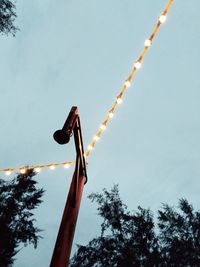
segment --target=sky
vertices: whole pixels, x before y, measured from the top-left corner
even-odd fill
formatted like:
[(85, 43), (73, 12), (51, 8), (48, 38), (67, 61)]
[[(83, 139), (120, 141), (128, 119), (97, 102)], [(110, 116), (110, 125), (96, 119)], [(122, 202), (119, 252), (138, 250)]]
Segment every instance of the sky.
[[(85, 148), (88, 145), (107, 113), (143, 47), (144, 41), (151, 33), (161, 12), (167, 4), (167, 0), (130, 0), (100, 1), (94, 0), (82, 1), (62, 0), (58, 1), (46, 0), (23, 1), (17, 0), (17, 24), (20, 29), (15, 38), (11, 36), (0, 36), (0, 59), (1, 100), (0, 111), (1, 133), (0, 145), (1, 151), (0, 168), (4, 168), (73, 160), (75, 156), (73, 140), (66, 146), (59, 146), (52, 138), (54, 131), (61, 128), (72, 106), (78, 106), (80, 114)], [(188, 1), (175, 0), (169, 12), (166, 23), (162, 25), (143, 62), (142, 67), (135, 75), (133, 85), (126, 93), (123, 101), (102, 137), (88, 159), (88, 182), (85, 186), (72, 251), (74, 252), (77, 244), (85, 244), (94, 237), (99, 235), (101, 221), (97, 214), (96, 205), (91, 203), (87, 197), (92, 192), (101, 192), (104, 187), (109, 189), (115, 184), (119, 184), (120, 195), (130, 210), (136, 210), (138, 205), (155, 211), (161, 207), (162, 203), (168, 203), (176, 207), (181, 197), (185, 197), (199, 210), (200, 164), (200, 118), (199, 44), (200, 40), (199, 0)], [(14, 267), (49, 266), (69, 186), (73, 172), (73, 167), (66, 171), (61, 167), (53, 171), (43, 170), (35, 178), (46, 191), (41, 205), (35, 212), (38, 227), (44, 230), (37, 249), (29, 246), (19, 251)]]

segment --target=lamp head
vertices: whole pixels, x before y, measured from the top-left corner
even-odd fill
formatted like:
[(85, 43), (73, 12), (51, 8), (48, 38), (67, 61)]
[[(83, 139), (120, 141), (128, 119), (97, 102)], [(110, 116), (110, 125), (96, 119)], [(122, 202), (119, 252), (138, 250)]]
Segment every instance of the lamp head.
[(55, 132), (53, 136), (55, 141), (59, 144), (64, 145), (62, 144), (67, 144), (70, 140), (71, 135), (72, 136), (74, 128), (77, 122), (78, 116), (78, 108), (74, 106), (73, 106), (66, 120), (62, 129)]
[(53, 136), (55, 141), (59, 144), (61, 145), (66, 144), (69, 142), (70, 138), (70, 133), (67, 132), (63, 130), (57, 130), (54, 134)]

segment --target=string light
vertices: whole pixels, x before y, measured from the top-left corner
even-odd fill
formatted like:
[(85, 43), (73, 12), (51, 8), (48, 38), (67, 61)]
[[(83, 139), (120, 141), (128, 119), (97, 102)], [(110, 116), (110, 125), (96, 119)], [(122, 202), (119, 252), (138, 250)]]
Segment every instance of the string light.
[[(124, 83), (121, 90), (119, 95), (118, 96), (120, 95), (120, 99), (122, 99), (122, 97), (128, 87), (129, 88), (131, 85), (131, 81), (137, 69), (141, 68), (142, 61), (148, 49), (152, 44), (152, 42), (157, 33), (160, 26), (160, 25), (166, 21), (166, 16), (173, 1), (174, 0), (169, 0), (166, 6), (155, 27), (149, 38), (145, 40), (144, 45), (144, 47), (138, 59), (135, 63), (128, 77)], [(115, 109), (121, 100), (117, 97), (106, 117), (106, 118), (101, 125), (99, 130), (96, 132), (100, 135), (98, 136), (101, 137), (102, 133), (106, 128), (106, 126), (110, 119), (113, 117)], [(89, 156), (91, 149), (88, 149), (85, 154), (87, 156)], [(91, 145), (92, 143), (94, 148), (94, 146), (97, 144), (95, 143), (93, 145), (93, 141), (89, 144)]]
[(162, 14), (159, 19), (160, 24), (161, 23), (164, 23), (165, 22), (167, 18), (166, 15)]
[(91, 145), (89, 145), (88, 148), (89, 151), (93, 149), (93, 146)]
[[(167, 16), (166, 16), (173, 1), (174, 0), (169, 0), (163, 12), (159, 18), (157, 23), (152, 33), (149, 38), (145, 40), (144, 45), (144, 47), (138, 59), (135, 63), (128, 77), (125, 81), (120, 92), (117, 97), (103, 122), (100, 126), (97, 132), (89, 145), (87, 150), (84, 155), (87, 157), (96, 144), (96, 142), (101, 136), (103, 132), (106, 128), (107, 124), (112, 117), (114, 116), (114, 112), (117, 106), (118, 103), (119, 105), (122, 101), (123, 94), (125, 93), (126, 89), (130, 87), (131, 85), (131, 81), (137, 69), (141, 68), (141, 63), (148, 49), (152, 44), (152, 42), (157, 33), (160, 26), (162, 24), (166, 21)], [(69, 168), (70, 164), (74, 164), (74, 160), (69, 162), (57, 163), (53, 163), (45, 165), (36, 166), (11, 168), (4, 169), (0, 169), (0, 172), (4, 172), (6, 175), (10, 175), (13, 171), (20, 171), (20, 173), (24, 174), (27, 170), (32, 169), (40, 169), (47, 168), (54, 169), (53, 166), (64, 166), (64, 168)]]
[(55, 169), (55, 165), (51, 165), (49, 168), (50, 170), (54, 170)]
[(105, 130), (106, 129), (106, 125), (104, 124), (103, 123), (100, 127), (101, 130)]
[(131, 86), (131, 82), (128, 80), (124, 83), (125, 87), (127, 87), (127, 88)]
[(70, 165), (68, 164), (64, 164), (64, 168), (69, 169)]
[(120, 104), (123, 102), (122, 98), (120, 97), (117, 98), (117, 103)]
[(35, 170), (34, 171), (38, 173), (41, 171), (41, 168), (37, 167), (33, 169)]
[(149, 39), (145, 40), (145, 44), (144, 42), (145, 47), (150, 47), (152, 43), (153, 42)]
[(95, 135), (93, 139), (96, 141), (97, 141), (101, 138), (97, 135)]
[(6, 170), (8, 171), (5, 171), (6, 176), (12, 175), (10, 174), (13, 173), (9, 170)]
[(108, 116), (110, 117), (108, 118), (113, 118), (114, 114), (112, 111), (110, 112), (109, 112)]
[(52, 169), (54, 169), (58, 166), (64, 166), (64, 168), (68, 169), (70, 166), (71, 165), (75, 163), (74, 161), (65, 161), (67, 162), (58, 163), (54, 163), (43, 165), (30, 166), (26, 167), (9, 168), (4, 169), (0, 169), (0, 172), (4, 172), (6, 176), (8, 176), (12, 174), (12, 172), (14, 172), (18, 171), (22, 174), (25, 174), (28, 170), (32, 169), (36, 172), (40, 172), (41, 170), (45, 168), (49, 168), (54, 166), (54, 168)]
[(138, 61), (134, 64), (134, 66), (136, 69), (140, 69), (141, 67), (141, 63), (142, 62)]

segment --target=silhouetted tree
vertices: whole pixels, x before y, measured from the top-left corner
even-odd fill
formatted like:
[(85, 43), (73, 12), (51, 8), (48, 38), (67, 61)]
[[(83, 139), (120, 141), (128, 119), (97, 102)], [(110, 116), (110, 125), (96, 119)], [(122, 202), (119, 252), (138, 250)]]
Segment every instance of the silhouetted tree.
[(14, 24), (14, 20), (15, 20), (17, 16), (15, 11), (16, 7), (14, 3), (16, 1), (4, 0), (0, 0), (0, 32), (7, 35), (10, 33), (14, 36), (15, 36), (15, 34), (18, 29)]
[(98, 213), (103, 219), (101, 226), (101, 232), (100, 236), (93, 239), (86, 246), (78, 245), (78, 249), (71, 260), (70, 265), (72, 267), (122, 267), (166, 267), (174, 266), (195, 267), (200, 266), (200, 212), (194, 212), (192, 206), (183, 198), (179, 202), (180, 213), (176, 212), (174, 208), (164, 204), (161, 210), (158, 211), (158, 222), (155, 226), (152, 213), (149, 209), (144, 209), (138, 206), (138, 211), (132, 213), (127, 210), (127, 206), (123, 204), (119, 196), (118, 186), (114, 186), (110, 191), (104, 189), (102, 194), (96, 193), (92, 193), (89, 197), (92, 202), (98, 203)]
[(32, 210), (36, 208), (41, 202), (41, 198), (44, 192), (44, 189), (37, 189), (36, 186), (37, 182), (32, 178), (36, 174), (33, 170), (29, 170), (24, 174), (18, 174), (17, 177), (10, 181), (7, 181), (0, 179), (0, 266), (3, 267), (13, 266), (14, 257), (19, 250), (19, 245), (22, 244), (26, 245), (31, 242), (36, 249), (38, 240), (40, 237), (38, 232), (42, 231), (35, 226), (35, 220), (33, 216)]
[(186, 199), (180, 199), (179, 202), (179, 207), (181, 212), (178, 212), (173, 208), (168, 205), (164, 204), (162, 211), (158, 211), (159, 216), (158, 217), (160, 247), (163, 266), (179, 266), (196, 267), (200, 266), (200, 212), (194, 212), (193, 207)]

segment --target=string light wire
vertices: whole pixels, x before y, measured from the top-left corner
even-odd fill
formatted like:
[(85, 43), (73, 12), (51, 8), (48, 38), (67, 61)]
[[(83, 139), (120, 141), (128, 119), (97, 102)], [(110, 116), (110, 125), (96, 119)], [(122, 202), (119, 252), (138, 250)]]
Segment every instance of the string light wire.
[[(132, 69), (128, 77), (123, 84), (121, 89), (109, 111), (107, 115), (103, 121), (95, 135), (99, 137), (100, 138), (109, 121), (113, 118), (114, 114), (115, 111), (118, 105), (118, 104), (122, 103), (123, 99), (123, 96), (125, 92), (131, 85), (131, 84), (133, 77), (137, 70), (139, 70), (141, 67), (143, 59), (149, 48), (152, 44), (153, 40), (157, 33), (159, 28), (166, 20), (169, 9), (173, 1), (174, 0), (169, 0), (164, 10), (161, 14), (155, 27), (149, 38), (145, 40), (144, 45), (144, 47), (140, 55), (134, 64)], [(94, 138), (93, 138), (89, 145), (87, 150), (85, 153), (86, 157), (88, 157), (91, 151), (95, 146), (97, 142), (98, 141)]]
[(21, 174), (25, 174), (27, 170), (34, 169), (34, 171), (39, 173), (42, 169), (47, 168), (51, 169), (49, 170), (54, 170), (55, 168), (59, 166), (62, 166), (67, 169), (71, 166), (69, 165), (71, 165), (75, 163), (74, 161), (65, 161), (67, 162), (57, 163), (52, 163), (44, 165), (39, 165), (29, 166), (23, 167), (9, 168), (0, 169), (0, 172), (4, 172), (6, 176), (8, 176), (15, 172), (19, 171)]
[[(161, 14), (159, 18), (157, 23), (148, 39), (145, 40), (143, 49), (137, 60), (136, 60), (130, 73), (127, 78), (123, 84), (121, 89), (114, 102), (108, 112), (105, 118), (102, 122), (99, 128), (89, 144), (85, 153), (85, 157), (88, 157), (98, 141), (101, 137), (106, 128), (109, 121), (113, 118), (115, 110), (116, 110), (117, 106), (123, 102), (123, 97), (126, 90), (131, 86), (133, 77), (137, 70), (141, 69), (142, 62), (146, 53), (151, 46), (156, 35), (161, 25), (165, 22), (167, 18), (167, 14), (171, 5), (173, 2), (173, 0), (169, 0), (164, 10)], [(73, 162), (75, 161), (67, 161), (69, 162), (56, 163), (52, 163), (44, 165), (38, 165), (25, 167), (9, 168), (0, 169), (0, 172), (3, 172), (8, 176), (14, 172), (18, 171), (21, 173), (26, 173), (26, 171), (30, 169), (34, 169), (36, 172), (40, 172), (41, 170), (45, 168), (50, 168), (48, 169), (53, 170), (58, 166), (62, 166), (68, 169), (70, 165), (75, 163)]]

